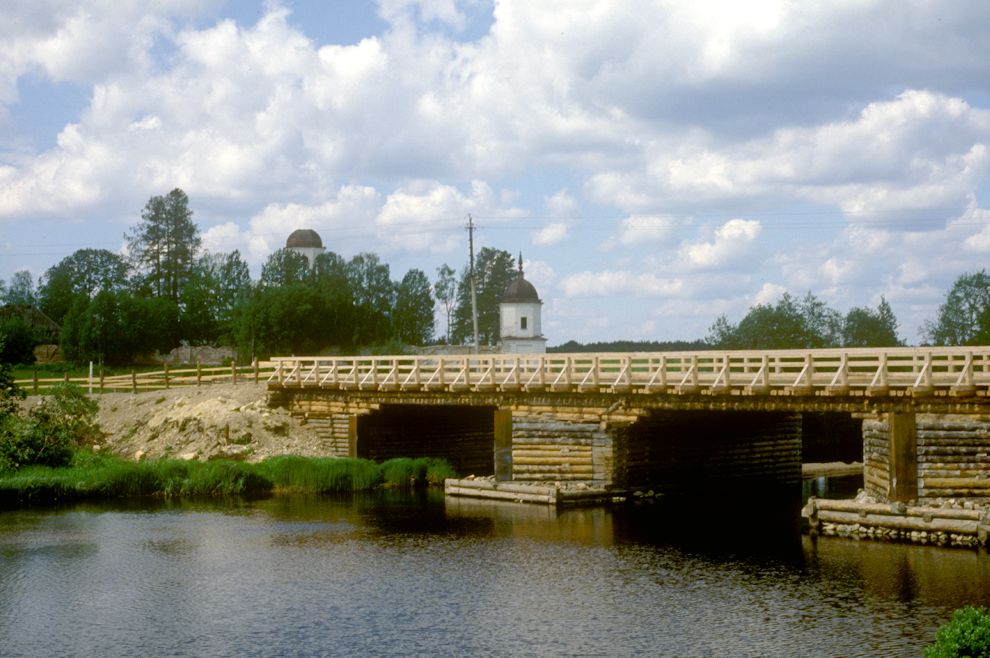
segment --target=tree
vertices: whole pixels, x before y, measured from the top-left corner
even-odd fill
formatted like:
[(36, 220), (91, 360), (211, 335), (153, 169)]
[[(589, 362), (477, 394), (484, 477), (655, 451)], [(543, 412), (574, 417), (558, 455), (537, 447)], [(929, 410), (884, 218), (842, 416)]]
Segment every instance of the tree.
[(432, 296), (430, 283), (425, 273), (417, 269), (411, 269), (403, 278), (397, 288), (394, 316), (395, 337), (407, 344), (421, 345), (432, 339), (434, 326), (434, 311), (435, 303)]
[(6, 363), (32, 364), (35, 360), (33, 348), (42, 341), (32, 326), (24, 319), (17, 315), (0, 318), (0, 362)]
[(273, 287), (297, 284), (306, 281), (309, 276), (309, 261), (305, 256), (291, 249), (281, 248), (272, 253), (263, 265), (259, 285), (267, 287)]
[(223, 335), (230, 335), (235, 307), (246, 299), (252, 289), (249, 268), (240, 255), (238, 250), (229, 253), (205, 254), (198, 259), (186, 291), (181, 320), (183, 338), (192, 342), (210, 343), (216, 341)]
[(267, 356), (274, 354), (302, 354), (313, 353), (319, 350), (324, 339), (322, 322), (323, 312), (323, 298), (313, 286), (303, 283), (297, 283), (284, 286), (256, 288), (250, 300), (238, 309), (237, 336), (239, 350), (244, 354)]
[(445, 263), (437, 269), (437, 278), (434, 284), (434, 291), (436, 299), (441, 302), (445, 311), (446, 323), (445, 339), (449, 345), (451, 338), (451, 316), (454, 304), (456, 300), (457, 288), (456, 272), (448, 265)]
[(395, 284), (391, 281), (389, 266), (381, 262), (375, 253), (359, 253), (351, 259), (347, 266), (348, 279), (354, 296), (355, 330), (354, 343), (368, 345), (385, 341), (392, 337), (391, 323), (395, 302)]
[(719, 317), (709, 330), (707, 342), (714, 346), (731, 349), (785, 349), (834, 347), (841, 343), (842, 316), (809, 292), (803, 299), (797, 300), (786, 292), (776, 305), (755, 305), (737, 325), (733, 325), (723, 316)]
[[(499, 302), (507, 287), (516, 275), (515, 265), (511, 254), (507, 251), (486, 247), (481, 249), (476, 259), (475, 273), (479, 337), (479, 342), (483, 344), (494, 344), (500, 339), (499, 314)], [(457, 304), (454, 313), (454, 342), (463, 342), (473, 334), (469, 270), (465, 267), (458, 287)]]
[(4, 296), (4, 301), (7, 304), (22, 305), (35, 305), (37, 300), (32, 275), (28, 270), (20, 270), (14, 274)]
[(104, 249), (82, 249), (63, 259), (56, 265), (48, 269), (39, 281), (38, 294), (39, 303), (42, 310), (55, 321), (61, 323), (77, 298), (81, 297), (88, 301), (101, 291), (116, 291), (124, 289), (128, 282), (129, 267), (123, 257)]
[(348, 266), (346, 261), (336, 253), (328, 251), (320, 254), (316, 257), (310, 270), (310, 280), (321, 296), (323, 304), (320, 322), (323, 328), (324, 346), (334, 345), (338, 346), (351, 345), (355, 334), (354, 295), (348, 275)]
[(898, 338), (897, 331), (898, 323), (889, 303), (882, 297), (875, 311), (867, 307), (850, 309), (843, 322), (842, 337), (842, 344), (847, 347), (892, 347), (902, 345), (902, 341)]
[(927, 340), (933, 345), (965, 345), (987, 343), (990, 339), (990, 277), (984, 269), (977, 272), (964, 274), (957, 278), (950, 290), (944, 303), (940, 305), (935, 321), (927, 321), (922, 329)]
[(101, 291), (87, 305), (79, 301), (66, 316), (61, 336), (61, 349), (66, 359), (77, 362), (96, 361), (101, 363), (122, 364), (132, 363), (136, 357), (156, 350), (165, 351), (172, 348), (178, 340), (179, 306), (168, 298), (138, 296), (127, 291)]
[(126, 237), (131, 258), (136, 270), (141, 274), (144, 289), (157, 297), (165, 297), (177, 303), (181, 302), (185, 287), (191, 277), (194, 264), (201, 242), (198, 229), (191, 219), (193, 213), (188, 207), (188, 196), (180, 189), (176, 188), (165, 196), (155, 196), (150, 199), (142, 212), (141, 221)]

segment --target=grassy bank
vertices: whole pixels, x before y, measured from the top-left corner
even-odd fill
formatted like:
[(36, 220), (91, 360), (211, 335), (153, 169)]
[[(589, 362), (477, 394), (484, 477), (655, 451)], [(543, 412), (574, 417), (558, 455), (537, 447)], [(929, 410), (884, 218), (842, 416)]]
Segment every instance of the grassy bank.
[(232, 496), (258, 497), (278, 493), (330, 493), (371, 490), (382, 487), (411, 487), (442, 484), (444, 478), (456, 476), (453, 470), (445, 460), (422, 458), (415, 459), (399, 458), (379, 464), (370, 460), (343, 458), (309, 458), (289, 456), (274, 457), (256, 464), (228, 461), (192, 462), (166, 459), (134, 462), (81, 450), (76, 452), (68, 466), (55, 468), (36, 466), (0, 473), (0, 506), (7, 507), (77, 500), (146, 497), (174, 498), (181, 497)]

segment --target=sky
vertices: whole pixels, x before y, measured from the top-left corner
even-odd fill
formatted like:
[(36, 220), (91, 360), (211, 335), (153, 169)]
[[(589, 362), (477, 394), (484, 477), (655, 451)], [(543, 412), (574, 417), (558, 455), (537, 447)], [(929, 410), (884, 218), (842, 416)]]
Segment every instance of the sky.
[(257, 278), (262, 263), (296, 228), (312, 228), (344, 259), (369, 250), (390, 265), (393, 279), (416, 267), (433, 279), (441, 263), (461, 269), (467, 261), (467, 216), (477, 224), (476, 244), (523, 254), (526, 275), (543, 298), (543, 328), (549, 342), (702, 339), (718, 315), (736, 323), (752, 305), (811, 292), (841, 312), (889, 300), (907, 343), (916, 345), (956, 277), (986, 267), (990, 253), (990, 4), (984, 0), (686, 1), (381, 0), (377, 2), (302, 0), (2, 0), (0, 15), (0, 280), (26, 268), (35, 278), (80, 248), (121, 252), (149, 197), (185, 190), (207, 251), (240, 251)]

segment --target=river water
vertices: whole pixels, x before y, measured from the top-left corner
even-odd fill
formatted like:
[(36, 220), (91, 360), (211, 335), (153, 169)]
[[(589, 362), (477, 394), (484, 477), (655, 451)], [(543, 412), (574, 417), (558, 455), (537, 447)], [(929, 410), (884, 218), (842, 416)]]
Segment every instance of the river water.
[(0, 512), (0, 654), (5, 656), (490, 655), (654, 655), (869, 656), (919, 655), (954, 608), (967, 604), (990, 605), (990, 559), (979, 551), (801, 536), (792, 507), (763, 523), (752, 522), (745, 507), (728, 501), (690, 512), (648, 504), (556, 511), (544, 507), (455, 500), (435, 494), (384, 494), (341, 497), (279, 497), (258, 501), (165, 504), (139, 507), (91, 505)]

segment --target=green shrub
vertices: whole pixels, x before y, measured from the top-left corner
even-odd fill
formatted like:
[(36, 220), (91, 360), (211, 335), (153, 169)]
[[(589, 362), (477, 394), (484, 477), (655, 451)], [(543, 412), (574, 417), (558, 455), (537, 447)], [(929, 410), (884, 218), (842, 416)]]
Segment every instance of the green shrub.
[(33, 420), (14, 415), (8, 415), (0, 418), (0, 471), (18, 469), (29, 465), (62, 466), (68, 464), (72, 454), (71, 449), (72, 441), (70, 435), (64, 431), (47, 427)]
[(990, 615), (986, 608), (968, 606), (955, 611), (951, 621), (944, 625), (937, 631), (935, 643), (924, 651), (925, 658), (945, 658), (990, 656)]
[(31, 409), (30, 416), (40, 425), (50, 431), (66, 433), (76, 445), (85, 445), (95, 442), (101, 435), (96, 419), (100, 407), (96, 401), (88, 397), (81, 387), (74, 384), (62, 382), (53, 386), (39, 404)]

